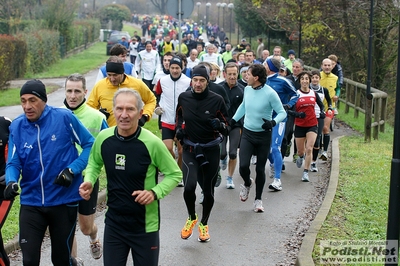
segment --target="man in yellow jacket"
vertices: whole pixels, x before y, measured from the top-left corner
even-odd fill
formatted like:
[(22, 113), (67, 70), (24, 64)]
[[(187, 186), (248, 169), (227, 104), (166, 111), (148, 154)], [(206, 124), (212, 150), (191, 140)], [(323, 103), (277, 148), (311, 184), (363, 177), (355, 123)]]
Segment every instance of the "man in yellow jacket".
[(99, 110), (105, 114), (107, 118), (107, 122), (109, 126), (116, 126), (116, 121), (113, 112), (113, 95), (121, 88), (126, 88), (136, 90), (140, 95), (144, 103), (143, 114), (139, 120), (139, 125), (143, 126), (151, 118), (156, 106), (156, 98), (151, 90), (146, 85), (144, 82), (136, 78), (124, 74), (124, 70), (122, 60), (115, 56), (113, 56), (106, 62), (106, 67), (107, 77), (96, 83), (92, 90), (88, 99), (87, 104), (92, 107)]

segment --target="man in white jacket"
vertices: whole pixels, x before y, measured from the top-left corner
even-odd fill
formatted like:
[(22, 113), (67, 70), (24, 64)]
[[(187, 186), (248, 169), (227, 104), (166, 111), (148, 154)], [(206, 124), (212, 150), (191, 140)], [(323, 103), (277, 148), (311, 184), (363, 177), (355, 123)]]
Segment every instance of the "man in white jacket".
[(158, 52), (152, 49), (152, 44), (150, 41), (146, 41), (145, 46), (145, 50), (139, 52), (135, 62), (135, 66), (139, 74), (138, 77), (140, 77), (143, 81), (150, 89), (151, 91), (153, 88), (152, 81), (157, 70), (160, 66), (159, 56)]
[(204, 54), (200, 57), (200, 61), (203, 62), (215, 63), (220, 67), (220, 71), (222, 71), (224, 66), (224, 64), (222, 58), (220, 54), (217, 54), (217, 49), (215, 45), (211, 44), (210, 44), (208, 45), (207, 46), (207, 53)]
[[(174, 147), (176, 116), (176, 108), (178, 100), (178, 96), (190, 86), (191, 79), (184, 75), (182, 75), (182, 60), (178, 57), (173, 57), (170, 62), (170, 74), (161, 78), (156, 85), (156, 94), (160, 96), (157, 113), (161, 115), (162, 140), (174, 158), (175, 154), (173, 148)], [(178, 149), (178, 165), (182, 165), (182, 152), (180, 143), (176, 142)]]

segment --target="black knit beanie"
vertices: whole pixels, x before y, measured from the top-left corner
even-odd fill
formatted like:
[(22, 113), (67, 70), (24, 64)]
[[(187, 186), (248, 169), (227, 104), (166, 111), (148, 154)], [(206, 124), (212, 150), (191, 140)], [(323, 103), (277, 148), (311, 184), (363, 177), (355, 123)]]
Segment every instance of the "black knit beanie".
[(32, 94), (36, 96), (45, 102), (47, 102), (47, 97), (45, 85), (39, 80), (34, 79), (26, 82), (22, 87), (20, 91), (20, 96), (24, 95), (25, 94)]

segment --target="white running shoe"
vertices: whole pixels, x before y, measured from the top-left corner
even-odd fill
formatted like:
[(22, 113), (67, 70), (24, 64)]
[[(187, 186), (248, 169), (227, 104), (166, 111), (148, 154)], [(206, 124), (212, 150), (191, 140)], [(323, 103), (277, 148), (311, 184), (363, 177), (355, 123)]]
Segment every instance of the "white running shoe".
[(277, 178), (274, 178), (274, 181), (269, 185), (269, 189), (277, 191), (281, 191), (282, 189), (281, 180)]
[(221, 170), (225, 170), (227, 167), (227, 162), (228, 164), (227, 160), (228, 156), (227, 155), (224, 159), (220, 160), (220, 166)]
[(252, 154), (251, 160), (251, 164), (255, 165), (257, 162), (257, 156), (253, 155)]
[(226, 180), (226, 188), (229, 189), (234, 189), (235, 187), (234, 183), (233, 182), (232, 177), (230, 177), (228, 176)]
[(183, 178), (177, 185), (177, 187), (184, 187)]
[(262, 201), (260, 200), (255, 200), (254, 205), (254, 212), (258, 213), (263, 212), (264, 212), (264, 207), (262, 205)]
[(308, 172), (303, 172), (302, 179), (303, 182), (309, 182), (309, 177)]
[(270, 164), (270, 171), (269, 176), (272, 180), (275, 176), (275, 169), (273, 164)]
[(324, 160), (322, 161), (327, 161), (328, 157), (327, 152), (325, 151), (323, 151), (320, 157), (320, 159)]
[(316, 162), (312, 162), (314, 163), (311, 163), (310, 170), (312, 172), (318, 172), (318, 168), (317, 167)]
[(299, 156), (296, 161), (296, 166), (299, 168), (301, 168), (304, 160), (304, 154), (303, 157), (301, 157)]
[(252, 188), (253, 183), (253, 179), (251, 178), (250, 177), (251, 185), (248, 187), (243, 184), (241, 184), (240, 199), (241, 201), (245, 202), (248, 198), (248, 197), (250, 190), (251, 186)]
[(101, 258), (102, 256), (102, 245), (101, 245), (99, 240), (97, 239), (96, 241), (92, 242), (90, 242), (90, 252), (93, 258), (96, 259), (96, 260)]

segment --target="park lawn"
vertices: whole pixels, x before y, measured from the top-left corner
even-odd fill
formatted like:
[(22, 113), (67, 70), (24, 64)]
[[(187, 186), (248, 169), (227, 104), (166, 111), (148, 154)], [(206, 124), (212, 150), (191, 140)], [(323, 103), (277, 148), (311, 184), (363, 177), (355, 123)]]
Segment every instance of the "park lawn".
[[(335, 197), (329, 213), (318, 234), (313, 253), (313, 258), (316, 265), (320, 265), (319, 257), (320, 253), (319, 244), (321, 240), (385, 240), (386, 236), (388, 207), (389, 189), (391, 164), (393, 144), (393, 128), (387, 125), (384, 133), (379, 133), (379, 140), (373, 140), (369, 143), (364, 143), (364, 136), (348, 136), (341, 138), (339, 142), (340, 162), (339, 180)], [(363, 132), (364, 128), (363, 123), (365, 117), (362, 113), (358, 119), (354, 118), (352, 113), (344, 115), (344, 111), (340, 110), (339, 119), (347, 123), (359, 132)]]
[(106, 42), (96, 42), (95, 44), (82, 52), (61, 60), (52, 65), (45, 71), (41, 73), (35, 74), (30, 73), (26, 74), (25, 78), (43, 78), (66, 77), (73, 73), (79, 73), (84, 74), (96, 68), (105, 63), (108, 58), (106, 54)]
[[(28, 73), (25, 76), (26, 79), (35, 78), (43, 78), (66, 77), (73, 73), (79, 73), (84, 74), (100, 66), (106, 62), (109, 57), (106, 54), (106, 42), (97, 42), (91, 46), (87, 49), (81, 52), (64, 59), (60, 60), (54, 64), (50, 66), (47, 70), (41, 73), (36, 74)], [(122, 31), (128, 31), (131, 35), (134, 30), (141, 30), (132, 26), (124, 24)]]
[[(11, 89), (0, 90), (0, 107), (16, 105), (20, 105), (20, 88), (9, 88)], [(51, 93), (59, 89), (59, 87), (55, 85), (49, 85), (51, 86), (46, 86), (46, 90), (47, 94)]]

